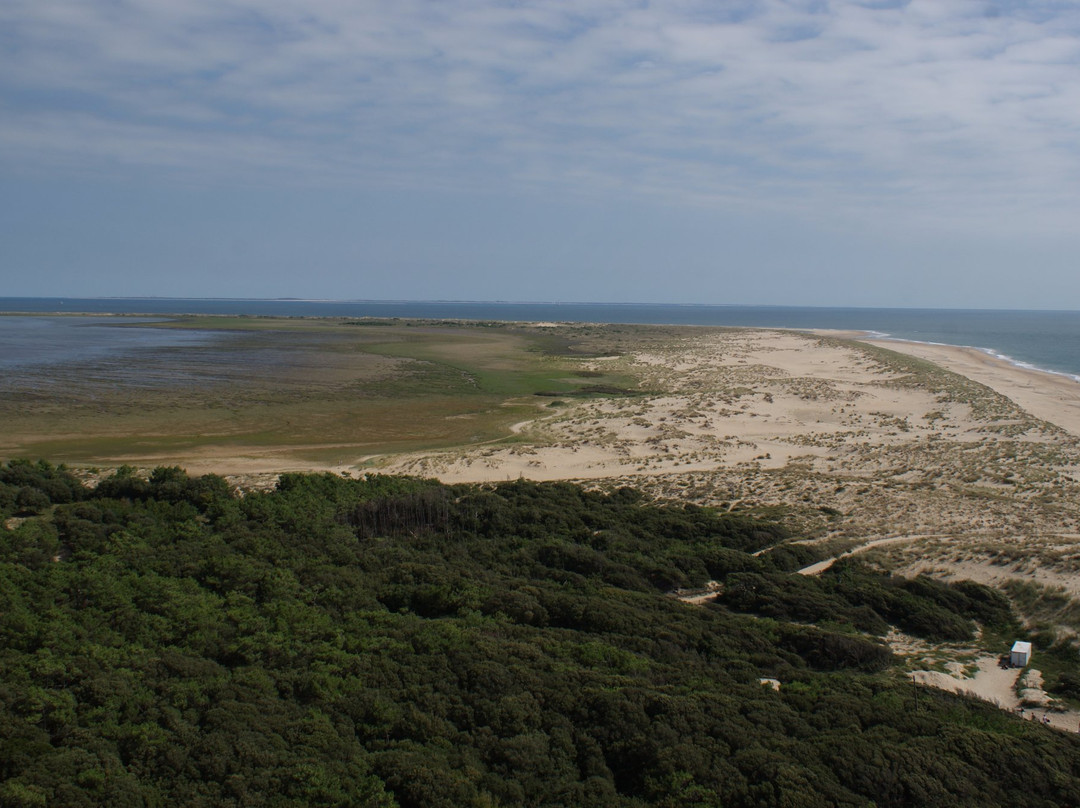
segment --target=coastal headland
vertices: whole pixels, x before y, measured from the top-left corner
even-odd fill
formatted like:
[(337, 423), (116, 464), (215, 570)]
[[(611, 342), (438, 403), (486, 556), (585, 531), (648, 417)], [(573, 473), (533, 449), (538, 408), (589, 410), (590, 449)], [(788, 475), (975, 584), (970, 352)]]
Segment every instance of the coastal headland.
[(840, 552), (853, 550), (891, 570), (970, 579), (1002, 587), (1024, 600), (1043, 618), (1080, 628), (1069, 605), (1080, 593), (1080, 386), (1068, 377), (1023, 368), (974, 349), (786, 331), (705, 329), (617, 355), (576, 359), (581, 371), (614, 373), (637, 380), (635, 394), (563, 402), (555, 411), (514, 425), (514, 441), (439, 451), (367, 458), (379, 470), (439, 477), (447, 481), (496, 481), (523, 477), (531, 479), (626, 480), (660, 497), (675, 497), (713, 506), (781, 508), (803, 524), (811, 540)]
[[(631, 484), (655, 496), (722, 508), (781, 512), (824, 557), (852, 552), (890, 571), (988, 583), (1007, 592), (1031, 621), (1069, 632), (1080, 628), (1080, 384), (1066, 377), (1026, 369), (973, 349), (868, 339), (859, 334), (695, 327), (199, 317), (174, 319), (157, 327), (213, 330), (221, 336), (212, 346), (150, 358), (123, 373), (85, 367), (52, 369), (51, 389), (34, 377), (7, 382), (0, 454), (48, 458), (80, 469), (180, 465), (193, 473), (216, 472), (243, 486), (269, 485), (281, 471), (379, 472), (435, 477), (447, 482), (576, 480), (603, 487)], [(912, 667), (935, 665), (937, 649), (912, 649)], [(954, 660), (976, 649), (951, 649)]]
[(447, 482), (534, 480), (627, 480), (662, 496), (680, 496), (703, 504), (784, 506), (838, 545), (899, 534), (926, 537), (875, 551), (883, 555), (997, 579), (1011, 569), (1001, 555), (1038, 556), (1041, 577), (1080, 592), (1068, 550), (1080, 530), (1080, 385), (1071, 378), (1024, 368), (971, 348), (868, 339), (854, 333), (669, 326), (186, 316), (154, 327), (211, 331), (219, 337), (212, 345), (153, 352), (121, 367), (78, 364), (5, 380), (0, 455), (47, 458), (81, 468), (183, 466), (193, 473), (215, 472), (245, 484), (268, 484), (282, 471), (388, 472), (432, 476)]

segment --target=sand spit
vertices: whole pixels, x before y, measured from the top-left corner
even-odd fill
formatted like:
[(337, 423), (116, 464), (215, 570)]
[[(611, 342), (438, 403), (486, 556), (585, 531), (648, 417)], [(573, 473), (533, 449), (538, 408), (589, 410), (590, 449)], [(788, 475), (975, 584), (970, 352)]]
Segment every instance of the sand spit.
[[(650, 494), (728, 508), (777, 506), (807, 539), (827, 542), (830, 556), (857, 548), (861, 557), (899, 571), (970, 577), (999, 585), (1018, 580), (1065, 588), (1080, 596), (1080, 392), (1080, 385), (1069, 378), (1027, 370), (975, 350), (776, 330), (703, 328), (674, 330), (660, 340), (653, 331), (628, 332), (593, 357), (559, 357), (577, 379), (597, 372), (627, 380), (627, 395), (526, 399), (510, 402), (536, 412), (538, 417), (515, 424), (507, 437), (454, 450), (371, 457), (358, 444), (351, 460), (332, 466), (284, 455), (281, 446), (206, 446), (183, 452), (114, 459), (141, 467), (182, 463), (191, 473), (220, 472), (242, 487), (268, 487), (281, 471), (389, 472), (436, 477), (449, 482), (479, 482), (515, 479), (592, 481), (598, 485), (635, 485)], [(333, 453), (347, 458), (351, 447), (343, 440)], [(904, 536), (912, 539), (866, 546), (879, 539)]]
[[(936, 393), (895, 383), (896, 372), (849, 343), (819, 339), (796, 333), (749, 330), (687, 338), (662, 351), (643, 352), (605, 361), (607, 371), (617, 361), (623, 372), (641, 378), (640, 395), (571, 403), (555, 414), (518, 427), (529, 444), (404, 458), (392, 463), (392, 469), (434, 474), (448, 481), (484, 481), (510, 478), (553, 479), (649, 475), (725, 469), (781, 470), (794, 464), (830, 467), (842, 463), (856, 446), (908, 443), (912, 428), (925, 437), (945, 432), (972, 433), (972, 425), (963, 406), (955, 407), (946, 427)], [(594, 361), (582, 360), (581, 371), (597, 370)]]
[[(1013, 488), (1023, 466), (1055, 467), (1074, 480), (1080, 467), (1076, 436), (1080, 435), (1080, 384), (1063, 377), (1026, 370), (971, 349), (927, 346), (937, 366), (973, 367), (976, 383), (960, 375), (905, 366), (893, 349), (922, 356), (922, 350), (909, 343), (888, 343), (888, 352), (868, 343), (779, 331), (743, 330), (712, 332), (671, 342), (664, 351), (640, 352), (602, 361), (640, 379), (638, 395), (568, 402), (551, 414), (515, 426), (516, 443), (393, 458), (382, 465), (387, 470), (434, 475), (448, 481), (494, 481), (520, 477), (535, 479), (583, 479), (622, 476), (650, 476), (717, 471), (774, 471), (787, 469), (866, 478), (897, 477)], [(580, 361), (582, 371), (596, 370), (598, 359)]]
[[(973, 349), (862, 339), (857, 336), (748, 329), (683, 330), (669, 339), (622, 343), (620, 354), (574, 359), (581, 377), (598, 370), (638, 382), (628, 394), (525, 402), (542, 415), (514, 424), (507, 438), (447, 451), (357, 457), (331, 470), (348, 475), (374, 471), (436, 477), (448, 482), (494, 482), (514, 479), (591, 481), (600, 486), (634, 485), (651, 494), (731, 509), (777, 507), (809, 543), (820, 543), (834, 559), (849, 553), (900, 573), (966, 578), (1005, 588), (1018, 583), (1052, 588), (1067, 597), (1058, 615), (1038, 617), (1080, 632), (1080, 621), (1066, 615), (1080, 597), (1080, 384), (1066, 377), (1025, 369)], [(1015, 672), (1003, 670), (981, 650), (944, 650), (909, 666), (938, 668), (948, 658), (953, 669), (916, 671), (918, 684), (968, 692), (1018, 710)], [(221, 446), (184, 462), (192, 473), (223, 472), (240, 486), (268, 487), (282, 470), (326, 470), (326, 466), (283, 466), (274, 449), (237, 451)], [(689, 604), (703, 604), (716, 597), (718, 588), (673, 593)], [(1050, 725), (1076, 732), (1080, 716), (1050, 712)], [(802, 571), (820, 572), (831, 560)]]
[(978, 568), (998, 584), (1011, 579), (1080, 580), (1080, 384), (1065, 377), (1028, 370), (972, 349), (860, 340), (789, 331), (709, 329), (616, 357), (579, 360), (582, 371), (611, 366), (640, 381), (633, 396), (569, 400), (538, 419), (517, 426), (514, 440), (454, 451), (383, 458), (375, 469), (465, 482), (570, 479), (635, 485), (651, 493), (725, 507), (780, 506), (811, 535), (849, 549), (877, 538), (906, 536), (915, 538), (862, 549), (862, 556), (901, 571), (940, 571), (945, 575)]

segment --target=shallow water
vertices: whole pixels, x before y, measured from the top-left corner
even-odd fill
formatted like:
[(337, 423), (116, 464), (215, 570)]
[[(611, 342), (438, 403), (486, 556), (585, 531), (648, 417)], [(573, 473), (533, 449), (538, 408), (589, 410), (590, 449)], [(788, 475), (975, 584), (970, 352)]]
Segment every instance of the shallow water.
[(43, 366), (79, 363), (115, 363), (146, 356), (166, 348), (199, 346), (213, 342), (217, 335), (209, 332), (137, 327), (141, 323), (161, 322), (153, 319), (125, 318), (121, 321), (108, 317), (30, 317), (0, 316), (0, 372), (14, 372)]

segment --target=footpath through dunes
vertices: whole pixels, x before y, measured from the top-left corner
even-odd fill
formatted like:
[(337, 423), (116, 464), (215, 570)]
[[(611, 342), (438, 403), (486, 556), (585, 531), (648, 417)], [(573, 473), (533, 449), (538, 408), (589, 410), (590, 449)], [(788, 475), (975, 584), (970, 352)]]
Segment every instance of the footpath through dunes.
[(830, 568), (839, 560), (877, 547), (900, 542), (910, 542), (933, 537), (927, 536), (912, 536), (903, 535), (897, 536), (883, 537), (867, 541), (863, 543), (832, 557), (811, 564), (798, 570), (799, 574), (806, 575), (818, 575)]
[[(386, 458), (378, 470), (433, 476), (448, 481), (477, 481), (578, 479), (616, 485), (628, 479), (650, 493), (724, 508), (781, 506), (838, 553), (866, 543), (867, 537), (918, 536), (865, 549), (863, 557), (895, 570), (990, 581), (1001, 587), (1018, 581), (1040, 587), (1080, 578), (1080, 440), (1071, 432), (1071, 400), (1063, 392), (1080, 393), (1080, 385), (1062, 377), (1028, 371), (980, 353), (979, 381), (944, 368), (942, 364), (862, 341), (788, 331), (702, 329), (614, 356), (577, 359), (580, 370), (614, 372), (639, 380), (633, 394), (562, 401), (546, 415), (523, 426), (511, 443)], [(935, 356), (968, 356), (964, 349), (934, 346)], [(1038, 416), (1024, 408), (1038, 399)]]

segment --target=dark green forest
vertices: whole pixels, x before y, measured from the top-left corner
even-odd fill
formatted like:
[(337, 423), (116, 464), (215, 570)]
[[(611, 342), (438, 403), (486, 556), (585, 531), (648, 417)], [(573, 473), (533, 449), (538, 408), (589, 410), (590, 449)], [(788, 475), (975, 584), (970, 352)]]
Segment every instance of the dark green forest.
[[(91, 488), (47, 462), (12, 461), (0, 467), (0, 800), (3, 806), (843, 806), (1060, 806), (1080, 804), (1080, 740), (954, 695), (915, 688), (892, 668), (891, 651), (878, 638), (891, 624), (935, 641), (968, 639), (979, 625), (1008, 630), (1014, 622), (1007, 600), (985, 586), (894, 578), (856, 563), (839, 563), (818, 578), (792, 574), (807, 558), (783, 524), (742, 514), (650, 501), (630, 488), (607, 492), (521, 481), (489, 486), (450, 486), (414, 478), (284, 475), (273, 492), (236, 492), (219, 476), (190, 477), (180, 468), (159, 468), (146, 480), (125, 468)], [(714, 579), (725, 584), (718, 601), (698, 608), (665, 594)], [(781, 681), (779, 691), (759, 683), (763, 676)]]

